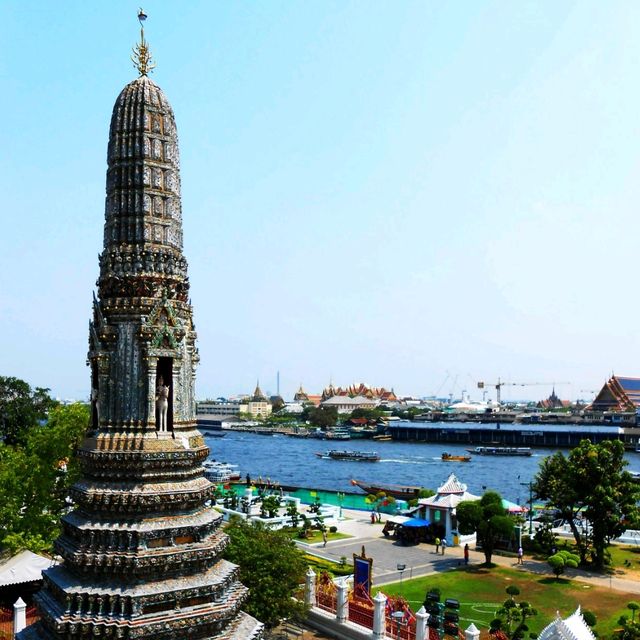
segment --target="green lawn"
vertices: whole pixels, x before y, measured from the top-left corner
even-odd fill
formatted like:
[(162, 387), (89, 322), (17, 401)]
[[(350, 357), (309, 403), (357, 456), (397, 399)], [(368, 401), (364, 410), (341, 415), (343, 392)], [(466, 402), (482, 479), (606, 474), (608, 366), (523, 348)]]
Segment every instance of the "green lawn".
[(346, 562), (344, 565), (322, 558), (308, 554), (304, 555), (307, 564), (317, 572), (327, 571), (334, 576), (345, 576), (353, 574), (353, 569), (352, 565)]
[(554, 618), (558, 610), (563, 618), (574, 612), (579, 604), (585, 610), (590, 610), (596, 615), (598, 621), (595, 629), (601, 637), (610, 636), (613, 630), (618, 627), (617, 622), (620, 615), (625, 612), (626, 602), (637, 599), (637, 595), (617, 592), (576, 581), (547, 577), (496, 567), (489, 570), (477, 567), (468, 567), (402, 582), (402, 590), (399, 583), (385, 585), (381, 590), (386, 594), (400, 594), (406, 598), (414, 611), (421, 607), (427, 591), (436, 587), (440, 588), (443, 600), (449, 597), (458, 599), (461, 603), (460, 616), (460, 625), (463, 630), (472, 622), (480, 629), (487, 629), (491, 620), (495, 617), (495, 611), (508, 596), (504, 591), (507, 586), (514, 584), (520, 588), (521, 594), (516, 600), (526, 600), (540, 613), (528, 622), (531, 631), (538, 633)]
[[(312, 536), (308, 538), (302, 539), (295, 537), (294, 539), (304, 544), (314, 544), (322, 541), (322, 533), (318, 530), (312, 530)], [(351, 535), (339, 532), (333, 533), (328, 532), (327, 535), (328, 542), (335, 540), (345, 539), (354, 537)]]
[(640, 545), (619, 545), (616, 544), (608, 546), (608, 550), (611, 555), (611, 565), (616, 571), (621, 570), (625, 572), (640, 572)]

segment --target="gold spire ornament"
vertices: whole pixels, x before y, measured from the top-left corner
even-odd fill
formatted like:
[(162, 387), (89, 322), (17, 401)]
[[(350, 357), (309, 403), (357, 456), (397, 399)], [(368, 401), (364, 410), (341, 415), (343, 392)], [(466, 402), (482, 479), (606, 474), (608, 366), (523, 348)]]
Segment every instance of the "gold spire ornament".
[(141, 7), (138, 13), (138, 17), (141, 27), (140, 41), (133, 49), (133, 54), (131, 57), (132, 62), (137, 69), (140, 76), (146, 76), (153, 71), (156, 66), (152, 59), (150, 51), (144, 36), (144, 22), (147, 18), (147, 16)]

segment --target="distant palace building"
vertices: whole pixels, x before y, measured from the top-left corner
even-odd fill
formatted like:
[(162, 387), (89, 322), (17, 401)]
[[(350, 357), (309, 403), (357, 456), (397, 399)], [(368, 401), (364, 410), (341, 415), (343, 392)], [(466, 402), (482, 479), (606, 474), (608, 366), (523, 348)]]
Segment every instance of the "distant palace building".
[(357, 409), (372, 409), (376, 407), (380, 404), (378, 400), (371, 399), (363, 396), (357, 396), (353, 397), (347, 396), (339, 396), (337, 395), (322, 401), (320, 405), (322, 407), (333, 407), (337, 409), (338, 413), (350, 413)]
[(322, 400), (322, 396), (320, 395), (307, 394), (303, 388), (302, 384), (301, 384), (293, 399), (295, 403), (308, 404), (312, 404), (318, 406)]
[(382, 387), (369, 387), (363, 383), (357, 385), (353, 384), (345, 388), (339, 387), (335, 387), (331, 384), (323, 390), (321, 399), (323, 402), (329, 399), (337, 396), (354, 398), (359, 397), (365, 398), (376, 401), (379, 403), (396, 402), (398, 399), (393, 389), (389, 391)]
[(595, 411), (634, 412), (640, 407), (640, 378), (636, 378), (616, 376), (612, 376), (605, 384), (593, 401), (588, 409)]

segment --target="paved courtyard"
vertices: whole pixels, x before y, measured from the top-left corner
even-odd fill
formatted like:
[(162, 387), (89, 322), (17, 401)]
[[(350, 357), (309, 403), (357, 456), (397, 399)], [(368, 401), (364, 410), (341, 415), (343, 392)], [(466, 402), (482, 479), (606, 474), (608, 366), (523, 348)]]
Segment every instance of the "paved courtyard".
[(397, 581), (401, 578), (396, 565), (402, 564), (406, 565), (402, 578), (406, 579), (452, 568), (462, 562), (462, 550), (447, 548), (444, 556), (435, 552), (434, 545), (423, 543), (416, 545), (402, 545), (390, 538), (386, 538), (382, 533), (382, 524), (370, 524), (370, 514), (366, 512), (345, 510), (345, 515), (348, 519), (341, 521), (338, 526), (340, 532), (353, 536), (352, 538), (332, 541), (325, 547), (321, 543), (313, 545), (298, 544), (305, 550), (315, 555), (337, 562), (344, 556), (351, 565), (353, 553), (360, 555), (364, 544), (367, 557), (373, 558), (373, 574), (376, 585)]
[[(400, 573), (397, 569), (397, 564), (405, 564), (406, 568), (402, 574), (404, 580), (450, 569), (463, 563), (463, 550), (459, 547), (448, 547), (444, 555), (435, 553), (435, 545), (423, 543), (416, 545), (402, 545), (390, 538), (385, 538), (380, 524), (371, 525), (368, 512), (344, 510), (345, 519), (338, 523), (339, 531), (354, 537), (329, 542), (325, 548), (322, 543), (310, 545), (298, 542), (299, 546), (309, 553), (337, 562), (344, 556), (351, 565), (353, 553), (360, 554), (364, 544), (367, 557), (373, 558), (373, 570), (374, 584), (379, 585), (400, 581)], [(566, 575), (571, 578), (630, 593), (640, 593), (640, 582), (628, 576), (608, 576), (579, 569), (569, 569)], [(523, 565), (517, 565), (515, 558), (507, 557), (493, 554), (493, 563), (519, 570), (541, 574), (550, 575), (548, 563), (526, 558)], [(479, 564), (484, 562), (484, 555), (472, 549), (470, 553), (470, 564)]]

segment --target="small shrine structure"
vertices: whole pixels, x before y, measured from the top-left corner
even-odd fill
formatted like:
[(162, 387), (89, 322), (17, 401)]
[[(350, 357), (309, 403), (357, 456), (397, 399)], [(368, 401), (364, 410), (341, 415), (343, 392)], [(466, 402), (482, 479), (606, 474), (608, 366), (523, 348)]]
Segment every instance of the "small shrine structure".
[(480, 496), (469, 493), (466, 484), (459, 481), (452, 472), (445, 483), (438, 488), (436, 494), (428, 498), (422, 498), (418, 500), (418, 506), (412, 512), (412, 516), (420, 518), (430, 522), (432, 526), (443, 529), (441, 537), (445, 537), (449, 546), (460, 544), (460, 537), (457, 530), (456, 507), (460, 502), (480, 500)]
[(544, 628), (538, 636), (539, 640), (595, 640), (595, 635), (584, 619), (579, 606), (574, 613), (563, 620), (558, 612), (556, 619)]

